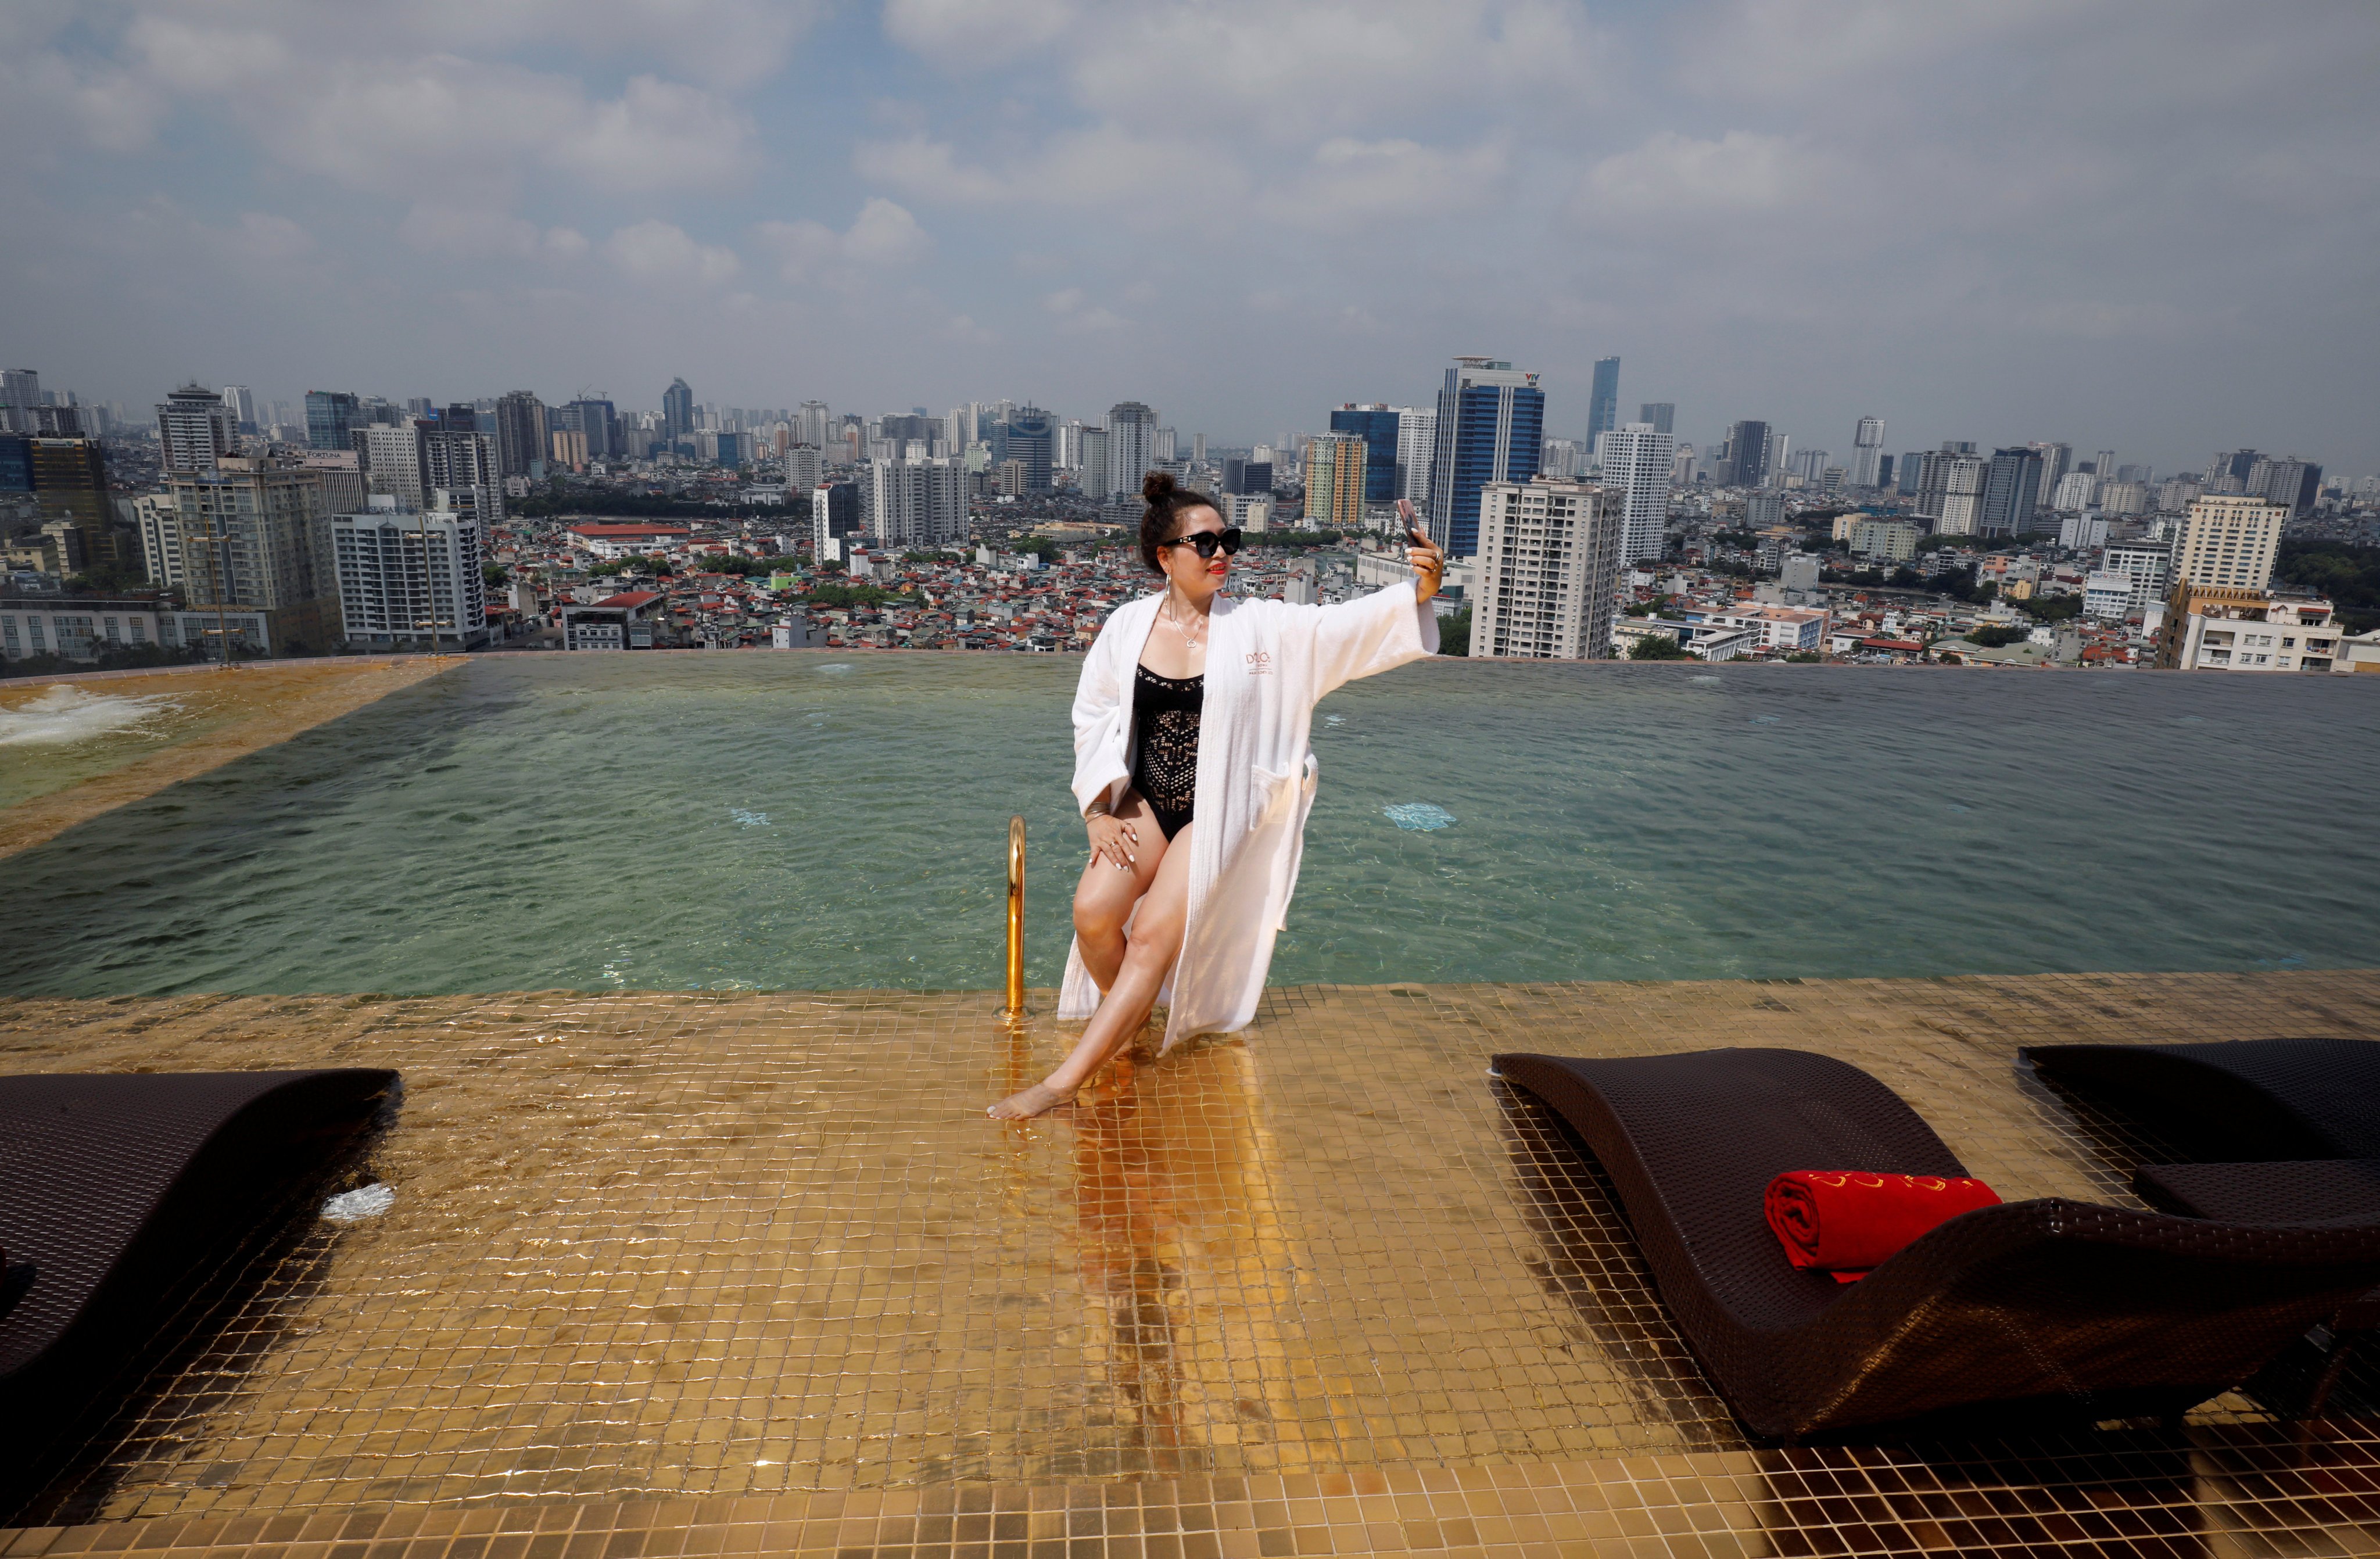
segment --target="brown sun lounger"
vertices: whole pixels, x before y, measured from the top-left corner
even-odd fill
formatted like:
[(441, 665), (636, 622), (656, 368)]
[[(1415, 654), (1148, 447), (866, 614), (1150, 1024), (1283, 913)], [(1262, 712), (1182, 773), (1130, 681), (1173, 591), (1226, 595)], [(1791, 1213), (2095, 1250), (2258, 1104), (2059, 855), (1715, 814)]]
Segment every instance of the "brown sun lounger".
[(1541, 1099), (1572, 1127), (1611, 1179), (1655, 1282), (1715, 1388), (1754, 1433), (1795, 1441), (1879, 1428), (1972, 1426), (1985, 1419), (2097, 1419), (2179, 1412), (2243, 1381), (2319, 1321), (2380, 1280), (2380, 1223), (2292, 1228), (2225, 1224), (2052, 1198), (1974, 1210), (1938, 1226), (1852, 1285), (1791, 1265), (1763, 1216), (1763, 1192), (1773, 1175), (1791, 1169), (1841, 1168), (1955, 1177), (1971, 1174), (1907, 1103), (1864, 1071), (1833, 1058), (1789, 1050), (1736, 1049), (1597, 1061), (1522, 1054), (1498, 1056), (1497, 1072)]
[(0, 1239), (10, 1278), (0, 1312), (0, 1497), (24, 1492), (21, 1480), (84, 1408), (100, 1407), (178, 1309), (208, 1300), (210, 1282), (289, 1216), (292, 1197), (321, 1190), (321, 1179), (379, 1112), (399, 1079), (391, 1070), (357, 1069), (201, 1074), (25, 1075), (0, 1077)]
[(2061, 1044), (2027, 1047), (2021, 1053), (2037, 1072), (2085, 1099), (2121, 1110), (2195, 1160), (2214, 1162), (2380, 1157), (2380, 1041), (2336, 1038), (2275, 1038), (2175, 1045)]

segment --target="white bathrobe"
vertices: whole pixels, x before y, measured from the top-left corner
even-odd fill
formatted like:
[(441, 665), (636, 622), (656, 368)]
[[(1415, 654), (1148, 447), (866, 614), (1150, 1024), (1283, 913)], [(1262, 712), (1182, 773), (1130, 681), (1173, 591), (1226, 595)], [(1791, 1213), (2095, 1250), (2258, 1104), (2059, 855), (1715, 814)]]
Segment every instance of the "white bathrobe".
[[(1433, 610), (1406, 581), (1343, 604), (1321, 607), (1219, 597), (1213, 604), (1207, 648), (1184, 950), (1161, 999), (1171, 1003), (1164, 1046), (1198, 1033), (1238, 1030), (1252, 1021), (1298, 874), (1305, 825), (1316, 793), (1318, 764), (1308, 746), (1312, 712), (1321, 698), (1343, 684), (1436, 653), (1439, 638)], [(1160, 592), (1131, 602), (1111, 613), (1087, 654), (1073, 709), (1076, 760), (1073, 789), (1080, 810), (1103, 797), (1113, 802), (1128, 788), (1133, 761), (1135, 671), (1164, 596)], [(1070, 951), (1059, 1003), (1062, 1018), (1087, 1018), (1100, 999), (1075, 944)]]

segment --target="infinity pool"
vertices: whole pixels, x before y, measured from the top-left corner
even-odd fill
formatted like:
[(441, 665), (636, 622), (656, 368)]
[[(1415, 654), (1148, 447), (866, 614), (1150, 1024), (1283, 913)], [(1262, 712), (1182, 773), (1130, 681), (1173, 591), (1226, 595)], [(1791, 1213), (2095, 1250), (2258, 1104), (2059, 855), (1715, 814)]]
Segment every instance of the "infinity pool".
[[(1323, 704), (1314, 738), (1322, 773), (1300, 891), (1271, 972), (1279, 983), (1730, 978), (2362, 965), (2380, 950), (2380, 840), (2362, 789), (2380, 768), (2380, 680), (1688, 665), (1522, 665), (1437, 660), (1346, 688)], [(0, 992), (53, 994), (650, 989), (991, 988), (999, 982), (1006, 818), (1021, 811), (1031, 825), (1029, 980), (1055, 983), (1083, 838), (1066, 788), (1075, 657), (749, 654), (492, 656), (80, 826), (0, 866), (6, 907)]]

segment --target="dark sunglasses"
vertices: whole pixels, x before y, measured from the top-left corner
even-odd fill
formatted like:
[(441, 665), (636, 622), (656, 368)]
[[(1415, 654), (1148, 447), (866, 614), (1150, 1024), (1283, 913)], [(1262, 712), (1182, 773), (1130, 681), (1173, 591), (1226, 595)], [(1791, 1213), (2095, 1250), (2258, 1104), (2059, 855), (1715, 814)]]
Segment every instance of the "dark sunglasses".
[(1212, 559), (1219, 546), (1226, 555), (1235, 554), (1243, 546), (1243, 530), (1237, 527), (1231, 527), (1217, 532), (1197, 532), (1160, 543), (1160, 547), (1189, 545), (1195, 547), (1202, 559)]

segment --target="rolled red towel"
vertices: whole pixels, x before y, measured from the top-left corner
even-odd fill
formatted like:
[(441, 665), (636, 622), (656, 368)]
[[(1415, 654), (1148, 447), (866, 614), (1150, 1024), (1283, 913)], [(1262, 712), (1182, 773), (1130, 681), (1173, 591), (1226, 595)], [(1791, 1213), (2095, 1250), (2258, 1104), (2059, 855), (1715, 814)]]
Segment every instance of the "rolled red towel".
[(1781, 1173), (1771, 1181), (1765, 1194), (1765, 1215), (1794, 1267), (1826, 1270), (1840, 1283), (1852, 1283), (1938, 1224), (1973, 1209), (1998, 1204), (2001, 1199), (1980, 1180), (1868, 1172), (1802, 1170)]

